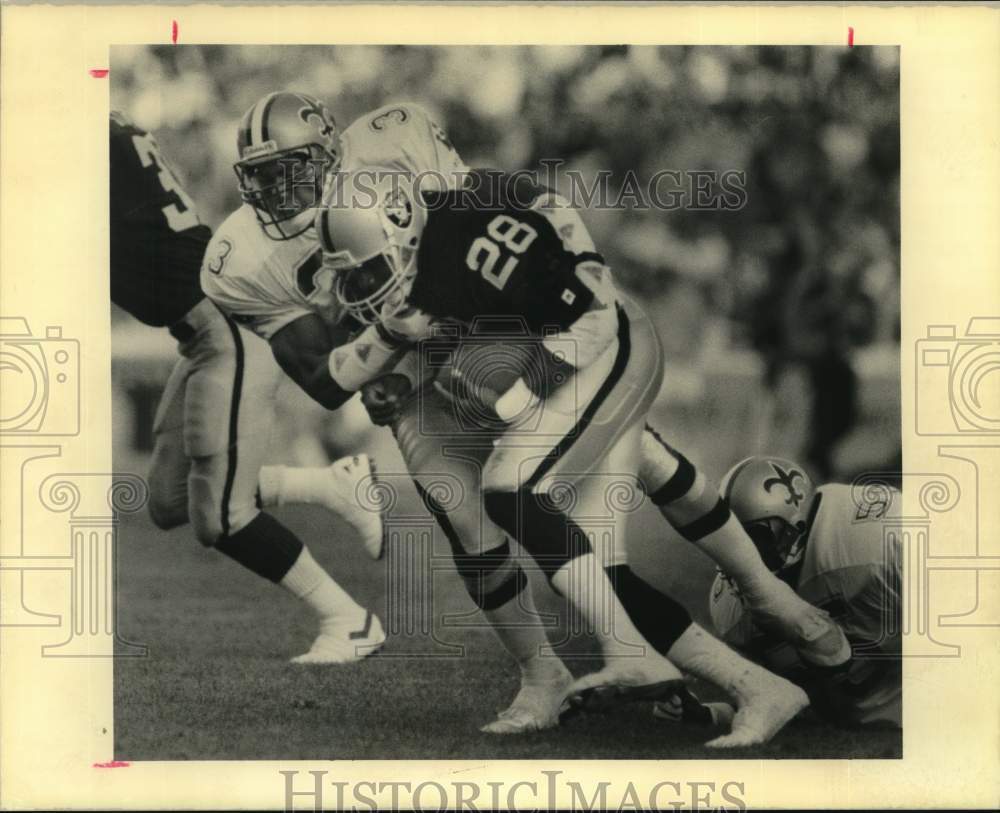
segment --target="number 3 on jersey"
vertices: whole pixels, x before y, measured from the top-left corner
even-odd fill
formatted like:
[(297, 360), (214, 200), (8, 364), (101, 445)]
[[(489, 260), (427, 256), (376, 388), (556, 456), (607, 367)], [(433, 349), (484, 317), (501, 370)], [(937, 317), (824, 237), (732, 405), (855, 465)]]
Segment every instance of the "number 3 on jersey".
[[(487, 236), (479, 236), (471, 245), (466, 258), (467, 267), (472, 271), (480, 273), (485, 280), (499, 290), (503, 289), (519, 260), (516, 255), (523, 253), (537, 237), (537, 232), (531, 226), (505, 214), (501, 214), (494, 218), (487, 227)], [(505, 254), (506, 258), (498, 271), (497, 265)]]

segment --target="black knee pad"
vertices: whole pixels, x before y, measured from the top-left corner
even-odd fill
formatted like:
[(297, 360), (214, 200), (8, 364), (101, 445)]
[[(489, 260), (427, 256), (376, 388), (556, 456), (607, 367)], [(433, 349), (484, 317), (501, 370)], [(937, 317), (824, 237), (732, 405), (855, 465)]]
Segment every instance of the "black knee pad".
[[(661, 483), (648, 493), (649, 500), (658, 507), (678, 533), (688, 541), (696, 542), (723, 527), (729, 519), (730, 511), (724, 498), (718, 497), (712, 505), (704, 507), (700, 516), (684, 525), (678, 525), (673, 508), (690, 502), (690, 493), (697, 477), (697, 472), (693, 464), (681, 453), (668, 444), (654, 429), (647, 424), (646, 431), (651, 434), (665, 451), (676, 459), (678, 466), (673, 475), (665, 482)], [(707, 493), (697, 498), (704, 503)]]
[(444, 509), (420, 484), (414, 481), (416, 487), (427, 508), (435, 518), (449, 543), (456, 569), (473, 601), (480, 609), (491, 610), (502, 606), (515, 597), (523, 590), (527, 582), (524, 572), (511, 560), (509, 543), (506, 539), (501, 546), (482, 554), (472, 554), (466, 553), (458, 534)]
[(238, 531), (217, 541), (213, 547), (258, 575), (276, 583), (280, 582), (295, 563), (304, 548), (303, 543), (294, 533), (268, 514), (260, 513), (249, 523)]
[(518, 492), (493, 491), (485, 494), (485, 505), (487, 513), (491, 520), (520, 542), (536, 561), (544, 574), (549, 578), (569, 561), (593, 551), (585, 532), (567, 515), (558, 509), (548, 495), (522, 490)]
[(635, 627), (650, 644), (661, 654), (665, 654), (692, 623), (690, 615), (683, 606), (642, 579), (627, 565), (616, 565), (606, 568), (606, 572), (613, 586), (615, 593)]
[(453, 552), (456, 569), (473, 601), (480, 609), (491, 610), (499, 608), (517, 596), (526, 586), (527, 580), (523, 570), (511, 559), (509, 543), (505, 540), (502, 545), (483, 554), (472, 554)]

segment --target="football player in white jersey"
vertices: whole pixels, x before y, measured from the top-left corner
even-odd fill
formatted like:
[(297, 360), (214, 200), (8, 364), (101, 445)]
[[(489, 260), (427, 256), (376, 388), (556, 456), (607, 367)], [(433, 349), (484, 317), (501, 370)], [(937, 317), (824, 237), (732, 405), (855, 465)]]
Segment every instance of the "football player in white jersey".
[[(321, 267), (321, 255), (311, 221), (327, 175), (344, 161), (395, 160), (394, 168), (429, 167), (448, 174), (463, 168), (441, 132), (418, 108), (395, 106), (376, 111), (342, 137), (330, 112), (320, 101), (304, 94), (277, 92), (266, 95), (243, 116), (238, 133), (239, 160), (235, 167), (244, 204), (226, 219), (213, 236), (202, 261), (201, 286), (206, 295), (231, 318), (268, 342), (281, 368), (323, 405), (335, 409), (349, 396), (326, 375), (326, 382), (304, 382), (301, 375), (311, 360), (310, 348), (322, 347), (328, 355), (331, 347), (346, 340), (347, 330), (338, 324), (339, 310), (331, 294), (331, 273)], [(300, 662), (323, 663), (359, 657), (379, 649), (385, 638), (379, 619), (356, 604), (344, 590), (315, 570), (308, 574), (309, 601), (321, 609), (321, 634)], [(274, 495), (272, 502), (316, 501), (325, 483), (305, 469), (270, 468), (261, 477), (261, 494)], [(255, 400), (268, 407), (276, 394), (280, 371), (273, 364), (254, 373)], [(376, 505), (368, 503), (371, 525), (381, 525)], [(376, 555), (381, 546), (380, 533), (368, 552)], [(366, 501), (363, 482), (356, 497)], [(421, 127), (421, 139), (409, 134)]]
[[(299, 538), (266, 510), (285, 501), (308, 501), (326, 506), (358, 530), (370, 554), (377, 557), (383, 541), (380, 517), (359, 507), (353, 495), (371, 473), (367, 456), (348, 457), (327, 467), (307, 468), (262, 465), (269, 446), (265, 427), (273, 418), (269, 395), (281, 375), (266, 345), (228, 320), (204, 295), (199, 285), (200, 267), (212, 232), (200, 222), (193, 204), (170, 169), (152, 135), (115, 110), (110, 116), (111, 299), (145, 324), (166, 327), (177, 341), (180, 355), (167, 382), (154, 421), (154, 447), (149, 478), (151, 519), (159, 528), (170, 529), (190, 522), (199, 541), (298, 597), (324, 621), (324, 627), (309, 653), (295, 657), (292, 662), (347, 662), (362, 655), (349, 635), (365, 626), (365, 611), (353, 603), (316, 561)], [(309, 494), (295, 494), (289, 487), (306, 479), (313, 485)]]
[(898, 537), (885, 534), (885, 519), (893, 503), (899, 504), (900, 492), (885, 487), (884, 499), (874, 504), (861, 499), (860, 490), (848, 485), (828, 484), (815, 488), (800, 465), (780, 458), (754, 457), (739, 462), (723, 479), (724, 494), (759, 549), (762, 560), (807, 601), (826, 610), (845, 631), (854, 652), (849, 662), (838, 668), (818, 668), (802, 661), (791, 647), (755, 626), (738, 587), (722, 572), (715, 578), (710, 595), (711, 618), (718, 634), (730, 644), (756, 656), (767, 667), (794, 680), (809, 692), (814, 710), (832, 722), (851, 726), (872, 724), (901, 727), (901, 558)]

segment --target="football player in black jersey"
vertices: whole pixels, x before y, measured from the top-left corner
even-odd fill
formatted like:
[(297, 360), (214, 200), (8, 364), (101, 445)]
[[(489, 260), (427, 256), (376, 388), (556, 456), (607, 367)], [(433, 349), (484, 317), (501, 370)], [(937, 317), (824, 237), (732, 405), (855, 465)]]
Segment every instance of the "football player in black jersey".
[[(792, 685), (747, 664), (687, 620), (666, 639), (655, 629), (669, 613), (665, 599), (628, 569), (623, 557), (623, 511), (613, 512), (615, 529), (592, 543), (575, 518), (607, 515), (609, 494), (645, 455), (661, 466), (645, 469), (643, 486), (686, 539), (745, 542), (752, 557), (757, 553), (717, 494), (684, 457), (645, 429), (645, 415), (663, 380), (660, 344), (646, 314), (619, 293), (576, 212), (557, 196), (539, 189), (519, 199), (508, 190), (485, 201), (471, 188), (418, 195), (389, 174), (374, 170), (342, 178), (344, 188), (316, 218), (327, 266), (337, 274), (337, 293), (346, 310), (360, 321), (375, 325), (381, 337), (402, 343), (439, 342), (445, 333), (462, 337), (436, 387), (475, 423), (495, 426), (498, 435), (483, 471), (484, 502), (491, 519), (527, 547), (556, 590), (569, 598), (597, 632), (608, 663), (603, 670), (578, 680), (570, 692), (597, 701), (616, 695), (646, 696), (664, 691), (679, 674), (657, 649), (686, 666), (696, 666), (737, 697), (740, 707), (732, 732), (712, 742), (723, 747), (766, 741), (806, 704), (805, 694)], [(642, 448), (644, 434), (654, 436), (654, 454)], [(820, 635), (830, 626), (818, 612)], [(513, 368), (520, 374), (503, 376), (496, 371)], [(730, 561), (745, 550), (719, 556)]]
[[(370, 531), (372, 514), (355, 503), (355, 488), (371, 473), (366, 457), (347, 458), (321, 470), (263, 466), (274, 390), (281, 376), (266, 344), (233, 324), (203, 295), (199, 281), (201, 262), (211, 235), (150, 134), (116, 111), (110, 115), (110, 240), (112, 301), (146, 324), (166, 328), (177, 341), (181, 357), (172, 370), (154, 422), (155, 443), (149, 479), (151, 517), (164, 530), (190, 521), (199, 540), (302, 599), (318, 616), (321, 632), (309, 653), (295, 658), (295, 662), (326, 663), (355, 661), (381, 646), (384, 636), (377, 618), (360, 606), (315, 561), (301, 539), (259, 506), (300, 501), (323, 503), (360, 530)], [(381, 545), (381, 527), (375, 535)]]

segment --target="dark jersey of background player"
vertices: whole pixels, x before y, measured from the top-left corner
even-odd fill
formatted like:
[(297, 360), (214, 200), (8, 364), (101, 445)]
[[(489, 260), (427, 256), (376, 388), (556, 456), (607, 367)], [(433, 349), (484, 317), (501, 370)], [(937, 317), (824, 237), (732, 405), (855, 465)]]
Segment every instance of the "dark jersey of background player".
[(199, 220), (192, 202), (163, 158), (153, 137), (120, 113), (112, 112), (110, 119), (110, 222), (111, 300), (144, 323), (158, 327), (176, 324), (203, 296), (199, 281), (200, 265), (212, 231)]

